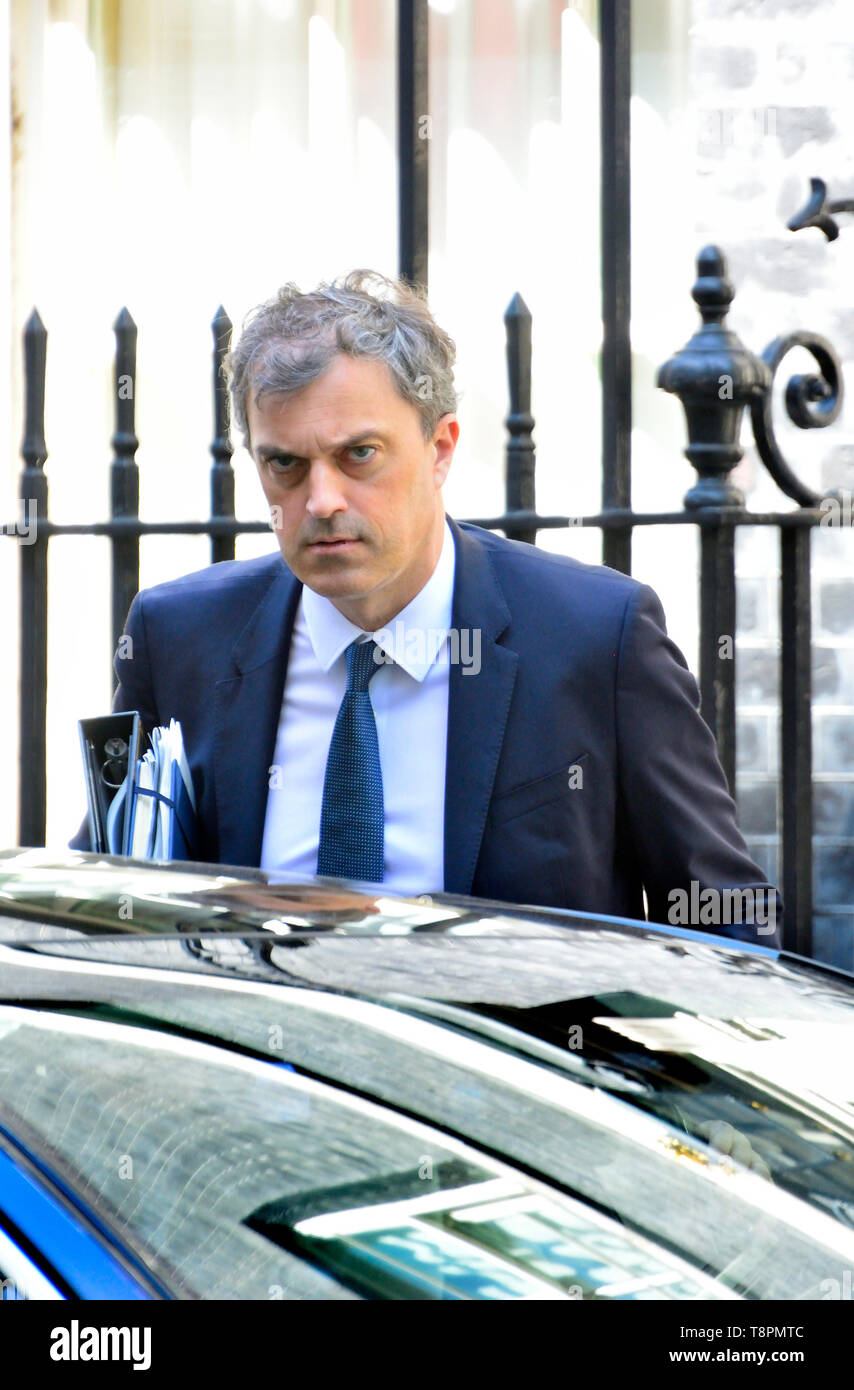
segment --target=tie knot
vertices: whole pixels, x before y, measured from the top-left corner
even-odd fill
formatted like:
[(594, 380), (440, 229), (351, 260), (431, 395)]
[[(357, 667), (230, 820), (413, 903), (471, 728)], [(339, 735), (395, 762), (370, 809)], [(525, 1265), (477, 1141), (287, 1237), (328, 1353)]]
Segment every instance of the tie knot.
[(363, 642), (357, 639), (347, 648), (347, 692), (366, 692), (370, 681), (379, 668), (379, 663), (374, 658), (374, 653), (379, 649), (373, 640)]

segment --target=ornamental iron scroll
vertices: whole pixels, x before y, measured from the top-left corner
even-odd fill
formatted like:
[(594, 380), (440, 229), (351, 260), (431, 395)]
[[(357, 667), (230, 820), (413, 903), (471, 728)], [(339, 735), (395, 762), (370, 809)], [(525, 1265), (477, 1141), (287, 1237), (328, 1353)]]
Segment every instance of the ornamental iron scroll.
[[(770, 371), (772, 381), (783, 359), (793, 348), (802, 347), (812, 354), (820, 369), (821, 376), (805, 373), (792, 376), (785, 387), (785, 404), (788, 417), (802, 429), (823, 428), (833, 423), (840, 413), (844, 392), (841, 364), (831, 344), (820, 336), (809, 332), (798, 331), (776, 338), (761, 354)], [(809, 488), (798, 478), (783, 456), (776, 438), (772, 418), (773, 393), (770, 389), (763, 397), (751, 403), (751, 422), (758, 451), (771, 476), (783, 492), (804, 507), (817, 506), (824, 495)]]
[[(743, 454), (738, 438), (744, 406), (749, 406), (753, 433), (759, 455), (780, 490), (803, 507), (816, 507), (829, 493), (817, 493), (799, 479), (781, 452), (773, 424), (774, 379), (786, 355), (794, 348), (804, 348), (813, 356), (819, 372), (799, 373), (790, 377), (784, 392), (785, 409), (792, 422), (801, 429), (824, 428), (833, 423), (841, 412), (844, 396), (843, 371), (835, 349), (825, 338), (809, 331), (798, 331), (775, 338), (757, 358), (722, 324), (734, 296), (723, 253), (711, 245), (700, 252), (697, 260), (698, 278), (691, 292), (703, 316), (703, 326), (685, 347), (659, 369), (656, 385), (679, 396), (685, 410), (690, 442), (684, 452), (697, 470), (700, 478), (683, 500), (687, 509), (711, 505), (744, 507), (744, 498), (728, 476)], [(792, 231), (817, 226), (830, 242), (840, 234), (833, 213), (854, 211), (854, 199), (827, 200), (826, 184), (813, 177), (808, 204), (787, 223)]]
[[(795, 347), (802, 347), (811, 353), (818, 366), (820, 374), (797, 374), (790, 378), (785, 391), (785, 404), (788, 417), (801, 429), (825, 428), (838, 418), (844, 399), (844, 383), (840, 361), (832, 345), (822, 337), (807, 331), (799, 331), (776, 338), (762, 353), (773, 379), (785, 356)], [(772, 409), (772, 391), (762, 400), (751, 404), (751, 422), (759, 454), (777, 484), (785, 494), (804, 507), (817, 507), (824, 495), (809, 488), (798, 478), (783, 456), (774, 431)], [(826, 183), (816, 176), (810, 179), (811, 193), (807, 203), (786, 225), (793, 232), (816, 226), (829, 241), (836, 240), (840, 230), (833, 213), (854, 212), (854, 199), (850, 198), (828, 201)]]
[(854, 199), (850, 198), (827, 202), (827, 186), (824, 181), (816, 176), (810, 179), (811, 195), (805, 207), (791, 218), (787, 224), (789, 230), (795, 231), (814, 226), (821, 230), (828, 241), (835, 240), (839, 234), (839, 226), (832, 214), (840, 212), (854, 212)]

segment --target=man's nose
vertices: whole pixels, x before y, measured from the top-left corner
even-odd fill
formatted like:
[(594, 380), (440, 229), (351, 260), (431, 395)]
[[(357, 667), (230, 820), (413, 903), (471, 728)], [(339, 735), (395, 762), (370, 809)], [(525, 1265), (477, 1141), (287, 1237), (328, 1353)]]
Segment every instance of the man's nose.
[(338, 511), (346, 510), (347, 504), (342, 492), (340, 475), (336, 467), (323, 459), (316, 459), (311, 461), (308, 474), (308, 497), (305, 509), (314, 517), (319, 518), (327, 517)]

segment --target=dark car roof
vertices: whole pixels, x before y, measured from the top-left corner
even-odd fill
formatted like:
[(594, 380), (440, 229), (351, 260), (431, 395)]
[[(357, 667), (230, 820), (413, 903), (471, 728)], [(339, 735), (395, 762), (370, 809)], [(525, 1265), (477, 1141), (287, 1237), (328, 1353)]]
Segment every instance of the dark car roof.
[(0, 851), (0, 943), (84, 960), (155, 966), (268, 981), (297, 983), (374, 996), (402, 990), (418, 996), (528, 1008), (579, 995), (627, 989), (660, 999), (672, 995), (683, 1008), (702, 1013), (742, 1013), (758, 1006), (792, 1019), (836, 1016), (847, 1023), (854, 1000), (854, 981), (847, 975), (759, 946), (751, 946), (707, 933), (575, 912), (507, 904), (440, 893), (411, 898), (359, 891), (337, 880), (276, 880), (260, 871), (209, 865), (159, 864), (74, 852), (57, 855), (48, 850)]
[[(0, 854), (0, 1026), (8, 1028), (7, 1089), (13, 1110), (48, 1033), (82, 1039), (81, 1085), (89, 1086), (89, 1057), (104, 1056), (116, 1070), (111, 1103), (120, 1111), (127, 1040), (168, 1038), (282, 1066), (303, 1085), (321, 1083), (433, 1127), (591, 1204), (701, 1262), (714, 1241), (735, 1271), (730, 1284), (764, 1297), (816, 1296), (829, 1267), (854, 1256), (854, 1085), (849, 1061), (854, 1040), (854, 988), (848, 978), (764, 950), (670, 928), (436, 894), (416, 899), (361, 893), (335, 880), (273, 883), (261, 872), (207, 866), (161, 865), (41, 850)], [(705, 1144), (701, 1128), (708, 1120), (734, 1126), (772, 1166), (773, 1186), (735, 1168)], [(127, 1062), (135, 1082), (165, 1096), (163, 1078)], [(179, 1107), (169, 1121), (168, 1144), (180, 1152), (185, 1117)], [(42, 1084), (44, 1126), (49, 1129), (56, 1097), (49, 1074)], [(766, 1249), (745, 1233), (784, 1230)], [(153, 1098), (137, 1122), (159, 1124)]]

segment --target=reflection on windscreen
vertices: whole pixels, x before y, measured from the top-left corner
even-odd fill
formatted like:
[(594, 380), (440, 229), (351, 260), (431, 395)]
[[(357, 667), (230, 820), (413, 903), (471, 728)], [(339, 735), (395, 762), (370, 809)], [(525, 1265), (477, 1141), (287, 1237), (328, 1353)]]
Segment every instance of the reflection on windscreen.
[[(498, 1041), (504, 1041), (503, 1026), (513, 1028), (513, 1046), (523, 1049), (532, 1039), (560, 1049), (556, 1054), (581, 1082), (619, 1094), (627, 1103), (674, 1126), (687, 1137), (711, 1142), (784, 1190), (854, 1229), (854, 1088), (850, 1058), (852, 1028), (839, 1022), (701, 1016), (626, 990), (532, 1010), (484, 1008), (463, 1021), (474, 1031), (479, 1025)], [(453, 1011), (418, 1001), (417, 1008), (447, 1016)], [(584, 1044), (568, 1050), (565, 1042), (573, 1031)]]
[(379, 1189), (373, 1184), (307, 1194), (294, 1203), (276, 1202), (252, 1215), (249, 1224), (272, 1239), (306, 1255), (368, 1297), (407, 1299), (687, 1299), (727, 1297), (727, 1292), (580, 1203), (529, 1188), (521, 1178), (491, 1178), (481, 1170), (457, 1161), (439, 1163), (428, 1183), (425, 1168), (395, 1175)]

